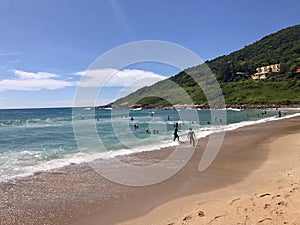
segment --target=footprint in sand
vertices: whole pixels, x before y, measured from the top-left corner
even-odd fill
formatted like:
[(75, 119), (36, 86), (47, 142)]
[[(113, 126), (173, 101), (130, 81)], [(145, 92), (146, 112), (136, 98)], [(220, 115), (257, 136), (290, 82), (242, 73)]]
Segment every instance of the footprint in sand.
[(227, 216), (227, 214), (225, 215), (224, 213), (223, 215), (219, 215), (214, 217), (214, 221), (215, 220), (219, 218)]
[(285, 169), (281, 171), (283, 175), (284, 175), (293, 180), (295, 179), (295, 176), (293, 174), (293, 169), (291, 168), (287, 169)]
[(289, 192), (291, 194), (293, 194), (300, 189), (299, 187), (295, 188), (296, 187), (292, 188)]
[(231, 205), (236, 201), (240, 200), (240, 198), (235, 198), (237, 199), (233, 199), (230, 204)]
[(282, 201), (281, 201), (277, 203), (277, 205), (282, 206), (287, 206), (288, 204), (288, 202)]
[(274, 196), (273, 195), (272, 199), (282, 196), (278, 194)]
[(266, 193), (259, 196), (261, 198), (266, 196), (270, 196), (272, 194), (268, 193)]
[(292, 191), (296, 191), (300, 189), (300, 187), (298, 183), (292, 183), (291, 186), (293, 187), (292, 190)]
[(287, 168), (282, 170), (281, 170), (279, 174), (277, 175), (279, 176), (286, 175), (284, 176), (288, 175), (286, 176), (291, 176), (293, 171), (293, 169), (291, 168)]
[(266, 221), (271, 221), (273, 219), (271, 218), (267, 217), (269, 218), (265, 218), (259, 221), (258, 222), (258, 223), (262, 223)]
[(296, 191), (300, 189), (300, 187), (295, 187), (291, 190)]
[(199, 217), (204, 217), (205, 215), (203, 211), (199, 211), (198, 214)]
[(193, 216), (189, 215), (185, 217), (184, 217), (183, 221), (187, 221), (192, 219), (192, 217)]
[(222, 217), (224, 217), (228, 215), (228, 212), (226, 212), (226, 214), (216, 216), (211, 220), (210, 220), (208, 224), (210, 224), (214, 222), (216, 220)]
[(276, 214), (279, 215), (283, 215), (284, 213), (281, 209), (280, 211), (276, 211)]

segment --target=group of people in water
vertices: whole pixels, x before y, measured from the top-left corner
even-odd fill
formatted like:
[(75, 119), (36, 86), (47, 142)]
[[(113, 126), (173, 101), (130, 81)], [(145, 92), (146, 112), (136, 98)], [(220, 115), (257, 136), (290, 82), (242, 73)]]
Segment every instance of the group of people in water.
[[(192, 128), (189, 128), (189, 130), (187, 134), (187, 137), (190, 143), (190, 145), (195, 146), (196, 138), (195, 132), (194, 132)], [(179, 137), (180, 139), (178, 132), (180, 132), (179, 129), (181, 125), (182, 124), (176, 123), (174, 125), (174, 133), (173, 141), (178, 141), (179, 143)], [(223, 122), (222, 119), (216, 118), (215, 117), (215, 122), (219, 122), (221, 123)], [(159, 134), (159, 131), (157, 130), (153, 130), (152, 134)], [(267, 113), (267, 111), (265, 110), (261, 112), (261, 115), (266, 115)], [(134, 128), (135, 130), (138, 129), (138, 125), (134, 124)], [(147, 134), (151, 134), (151, 133), (147, 127), (146, 132)], [(278, 117), (281, 117), (281, 111), (278, 111)], [(167, 119), (169, 121), (170, 121), (170, 117), (168, 114)], [(134, 118), (132, 117), (129, 119), (134, 120)], [(210, 124), (209, 120), (207, 123), (208, 124)], [(153, 117), (153, 114), (151, 114), (151, 117)], [(248, 113), (247, 116), (250, 116)], [(191, 123), (194, 124), (194, 122)]]
[[(191, 129), (193, 128), (189, 128), (189, 130), (187, 134), (187, 137), (190, 142), (190, 145), (195, 146), (195, 141), (196, 137), (195, 132)], [(176, 141), (176, 139), (179, 143), (179, 137), (178, 132), (180, 132), (179, 129), (179, 123), (175, 123), (174, 126), (174, 136), (173, 141)], [(152, 134), (158, 134), (159, 134), (159, 130), (154, 129), (152, 132)], [(138, 125), (134, 124), (133, 126), (134, 130), (138, 129), (139, 128)], [(150, 134), (151, 134), (149, 128), (146, 128), (145, 133)], [(129, 119), (133, 121), (135, 119), (132, 117)], [(168, 120), (170, 120), (170, 118), (168, 115)]]
[[(192, 128), (189, 128), (188, 132), (187, 133), (187, 139), (188, 139), (191, 146), (195, 146), (196, 141), (196, 137), (195, 133)], [(178, 133), (179, 132), (181, 131), (178, 129), (182, 127), (180, 126), (184, 124), (175, 123), (174, 126), (173, 141), (177, 141), (180, 142), (180, 137)], [(159, 134), (159, 130), (153, 129), (152, 132), (148, 129), (150, 128), (146, 128), (145, 133), (148, 134)], [(257, 113), (258, 118), (259, 117), (268, 114), (267, 110), (264, 110), (259, 113)], [(221, 118), (215, 118), (214, 121), (218, 123), (218, 122), (221, 123), (223, 122)], [(278, 113), (278, 117), (282, 117), (282, 113), (280, 110), (276, 109)], [(134, 123), (133, 128), (135, 130), (139, 129), (139, 127), (136, 123), (135, 125)], [(171, 120), (171, 118), (168, 114), (166, 120), (169, 121)], [(136, 120), (131, 116), (128, 118), (132, 121)], [(154, 112), (153, 112), (149, 115), (152, 117), (154, 116)], [(191, 124), (198, 124), (194, 121), (192, 121)], [(207, 121), (207, 124), (210, 125), (211, 123), (211, 121)], [(250, 116), (248, 112), (247, 114), (244, 114), (248, 117)], [(99, 118), (96, 118), (97, 121), (100, 121)], [(284, 112), (284, 116), (285, 115), (288, 113)], [(83, 115), (82, 118), (83, 119), (84, 119)]]
[[(190, 142), (190, 145), (195, 146), (196, 138), (196, 137), (195, 133), (192, 128), (189, 128), (189, 130), (187, 134), (187, 137)], [(177, 141), (176, 140), (179, 142), (179, 138), (180, 138), (178, 133), (179, 131), (180, 133), (179, 128), (181, 125), (178, 124), (180, 123), (175, 123), (174, 126), (174, 136), (173, 141)], [(154, 129), (152, 132), (152, 134), (159, 134), (159, 130)], [(136, 130), (140, 127), (136, 124), (133, 125), (134, 130)], [(150, 134), (151, 134), (151, 130), (150, 132), (149, 128), (146, 128), (145, 133)], [(169, 121), (170, 121), (170, 117), (168, 114), (167, 119)], [(134, 118), (132, 117), (129, 118), (131, 119), (129, 120), (134, 121)], [(151, 118), (153, 115), (152, 113)]]
[[(159, 131), (154, 129), (152, 132), (152, 134), (159, 134)], [(147, 128), (146, 127), (146, 132), (147, 134), (151, 134), (150, 130)]]

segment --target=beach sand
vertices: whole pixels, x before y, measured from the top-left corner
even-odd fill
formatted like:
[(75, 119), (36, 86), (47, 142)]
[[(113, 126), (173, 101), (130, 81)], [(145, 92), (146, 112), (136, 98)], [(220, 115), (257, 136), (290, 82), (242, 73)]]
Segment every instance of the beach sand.
[[(208, 138), (200, 139), (194, 155), (184, 168), (168, 180), (154, 185), (142, 187), (130, 187), (114, 183), (100, 176), (86, 164), (68, 166), (55, 171), (44, 172), (27, 177), (0, 184), (0, 224), (83, 224), (87, 225), (114, 224), (166, 224), (300, 224), (300, 132), (300, 117), (287, 119), (248, 126), (227, 132), (220, 152), (216, 159), (208, 169), (200, 173), (197, 168), (207, 142)], [(159, 151), (145, 152), (131, 155), (122, 159), (129, 162), (133, 160), (159, 160), (165, 158), (174, 149), (168, 148)]]
[(201, 193), (173, 200), (156, 208), (146, 215), (142, 217), (121, 223), (118, 225), (143, 224), (167, 225), (188, 224), (192, 225), (209, 224), (218, 224), (222, 225), (227, 224), (289, 224), (300, 225), (300, 133), (284, 135), (270, 142), (260, 145), (261, 151), (269, 149), (269, 154), (267, 159), (262, 166), (255, 170), (246, 178), (242, 181), (235, 184), (206, 193)]

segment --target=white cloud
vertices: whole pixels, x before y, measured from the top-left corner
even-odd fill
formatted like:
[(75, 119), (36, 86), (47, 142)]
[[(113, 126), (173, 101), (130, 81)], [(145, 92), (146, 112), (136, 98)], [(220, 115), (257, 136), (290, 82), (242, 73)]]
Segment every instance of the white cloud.
[(34, 72), (29, 72), (18, 70), (14, 70), (14, 74), (18, 76), (19, 78), (24, 79), (46, 79), (51, 78), (58, 77), (58, 75), (52, 73), (42, 72), (32, 73)]
[(59, 76), (55, 74), (44, 72), (36, 72), (38, 73), (29, 72), (18, 70), (13, 70), (14, 74), (18, 77), (14, 79), (6, 79), (0, 80), (0, 91), (13, 90), (18, 90), (35, 91), (44, 89), (53, 90), (71, 86), (75, 86), (73, 82), (65, 81), (66, 80), (52, 79), (54, 78), (58, 78)]
[(79, 85), (82, 87), (97, 87), (101, 86), (110, 87), (115, 87), (117, 86), (122, 87), (126, 87), (130, 86), (135, 88), (140, 88), (147, 85), (151, 85), (159, 81), (168, 78), (149, 71), (138, 70), (132, 69), (119, 70), (108, 68), (106, 69), (102, 69), (82, 71), (75, 73), (75, 75), (83, 76)]
[(69, 77), (63, 80), (56, 74), (45, 72), (31, 72), (19, 70), (13, 70), (13, 73), (16, 77), (11, 79), (6, 79), (0, 80), (0, 91), (12, 90), (16, 90), (35, 91), (46, 89), (51, 90), (59, 89), (78, 85), (82, 87), (99, 87), (103, 86), (108, 87), (126, 87), (128, 92), (136, 91), (137, 89), (147, 85), (151, 85), (159, 81), (168, 78), (158, 74), (148, 71), (130, 69), (123, 70), (119, 70), (107, 68), (107, 69), (81, 71), (74, 74), (82, 77), (80, 82), (73, 80)]

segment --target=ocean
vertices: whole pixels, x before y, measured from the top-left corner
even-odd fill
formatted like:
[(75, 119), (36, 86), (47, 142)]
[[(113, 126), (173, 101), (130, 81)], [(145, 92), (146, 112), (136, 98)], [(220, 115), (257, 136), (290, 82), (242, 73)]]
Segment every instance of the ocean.
[[(231, 109), (223, 110), (221, 114), (223, 117), (213, 117), (210, 110), (183, 109), (179, 110), (117, 110), (105, 109), (97, 110), (86, 108), (48, 108), (44, 109), (0, 109), (0, 181), (31, 175), (35, 172), (59, 168), (74, 163), (76, 164), (99, 158), (109, 158), (137, 152), (154, 150), (179, 144), (173, 141), (174, 124), (178, 122), (180, 140), (184, 142), (187, 138), (187, 132), (189, 128), (193, 128), (197, 138), (204, 137), (212, 133), (222, 130), (232, 130), (243, 126), (300, 115), (300, 109), (281, 109), (282, 118), (278, 118), (278, 110), (273, 109), (259, 110), (249, 110)], [(84, 136), (86, 145), (82, 148), (78, 147), (78, 140)], [(90, 127), (91, 123), (96, 130), (83, 129), (78, 132), (78, 127)]]

